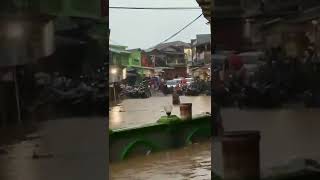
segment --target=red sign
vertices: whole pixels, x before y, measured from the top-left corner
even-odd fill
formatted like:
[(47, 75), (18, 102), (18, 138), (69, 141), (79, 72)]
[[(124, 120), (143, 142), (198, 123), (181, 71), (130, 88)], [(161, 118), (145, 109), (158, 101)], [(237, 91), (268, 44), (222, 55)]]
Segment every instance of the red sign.
[(141, 56), (141, 62), (142, 66), (147, 67), (153, 67), (153, 65), (152, 61), (147, 55), (143, 54)]

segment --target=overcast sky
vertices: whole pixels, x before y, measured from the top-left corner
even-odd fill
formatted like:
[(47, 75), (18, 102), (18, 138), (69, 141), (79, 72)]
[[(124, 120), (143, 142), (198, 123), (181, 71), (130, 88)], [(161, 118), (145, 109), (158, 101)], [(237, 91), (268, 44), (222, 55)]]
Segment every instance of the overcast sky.
[[(110, 9), (109, 13), (110, 13), (109, 21), (110, 25), (110, 43), (115, 44), (128, 46), (130, 48), (140, 48), (145, 49), (153, 46), (163, 41), (178, 31), (193, 20), (202, 13), (201, 9), (193, 10), (136, 10)], [(143, 7), (200, 7), (195, 0), (109, 0), (109, 6)], [(210, 25), (206, 25), (207, 21), (203, 16), (170, 41), (174, 41), (178, 40), (188, 42), (198, 34), (210, 34)]]

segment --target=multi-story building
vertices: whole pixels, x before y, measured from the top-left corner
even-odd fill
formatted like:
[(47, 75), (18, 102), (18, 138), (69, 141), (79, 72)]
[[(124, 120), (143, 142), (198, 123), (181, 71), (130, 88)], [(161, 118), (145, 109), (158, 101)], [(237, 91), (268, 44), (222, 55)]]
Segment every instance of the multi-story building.
[(196, 36), (196, 39), (191, 40), (191, 47), (193, 56), (191, 65), (189, 62), (188, 67), (191, 76), (196, 77), (201, 77), (202, 79), (206, 79), (206, 77), (210, 74), (211, 58), (211, 34), (201, 34)]
[(188, 56), (185, 52), (189, 53), (189, 57), (190, 55), (190, 50), (191, 52), (190, 44), (184, 42), (178, 41), (174, 41), (176, 42), (172, 42), (160, 44), (154, 47), (147, 50), (146, 51), (154, 64), (155, 69), (158, 73), (162, 74), (165, 79), (172, 79), (176, 77), (186, 77), (187, 75), (187, 66)]
[(125, 49), (127, 48), (126, 46), (114, 45), (109, 45), (109, 83), (116, 82), (118, 82), (126, 78), (126, 68), (129, 64), (129, 62), (130, 52)]
[[(275, 41), (281, 41), (289, 38), (277, 38), (274, 36), (279, 36), (279, 32), (272, 36), (274, 37), (266, 37), (266, 31), (271, 35), (274, 28), (274, 24), (279, 25), (280, 19), (286, 19), (288, 17), (306, 16), (304, 12), (312, 8), (319, 6), (319, 1), (315, 0), (302, 1), (300, 0), (225, 0), (221, 1), (215, 0), (216, 1), (206, 0), (196, 0), (201, 7), (207, 19), (210, 20), (212, 11), (215, 20), (214, 27), (215, 25), (214, 34), (215, 34), (214, 41), (216, 48), (222, 50), (231, 50), (244, 51), (258, 49), (263, 49), (271, 45), (270, 43), (276, 44)], [(296, 27), (292, 29), (288, 28), (287, 35), (291, 34), (289, 32), (295, 29), (302, 29), (300, 28)], [(300, 35), (290, 35), (290, 40), (294, 36), (301, 37), (302, 32)], [(307, 28), (310, 26), (310, 21), (308, 26), (303, 25)], [(272, 27), (267, 30), (265, 27)], [(280, 32), (278, 27), (276, 31)]]

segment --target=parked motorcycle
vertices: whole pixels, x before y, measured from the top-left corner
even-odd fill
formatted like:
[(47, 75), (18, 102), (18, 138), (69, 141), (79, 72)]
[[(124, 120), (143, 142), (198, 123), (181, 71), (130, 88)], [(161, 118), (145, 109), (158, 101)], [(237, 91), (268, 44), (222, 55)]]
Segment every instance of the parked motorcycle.
[(243, 88), (240, 96), (238, 100), (238, 104), (239, 108), (246, 107), (270, 108), (277, 107), (282, 105), (282, 92), (273, 84), (268, 84), (270, 83), (266, 84), (260, 84), (262, 85), (254, 84), (250, 85)]
[(151, 97), (152, 94), (151, 93), (148, 82), (145, 80), (138, 85), (134, 87), (130, 86), (125, 87), (120, 94), (121, 97), (138, 98), (147, 98)]

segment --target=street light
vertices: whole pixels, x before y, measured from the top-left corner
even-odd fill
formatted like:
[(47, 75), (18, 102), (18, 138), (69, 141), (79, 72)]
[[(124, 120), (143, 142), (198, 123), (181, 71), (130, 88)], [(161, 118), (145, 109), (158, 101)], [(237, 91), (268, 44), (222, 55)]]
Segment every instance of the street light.
[(116, 68), (112, 68), (111, 71), (111, 73), (115, 75), (117, 73), (117, 69)]
[[(114, 96), (115, 104), (117, 100), (116, 96), (116, 92), (115, 85), (116, 85), (115, 80), (117, 78), (113, 77), (113, 86)], [(116, 68), (112, 68), (111, 70), (111, 74), (116, 75), (117, 73), (117, 69)]]

